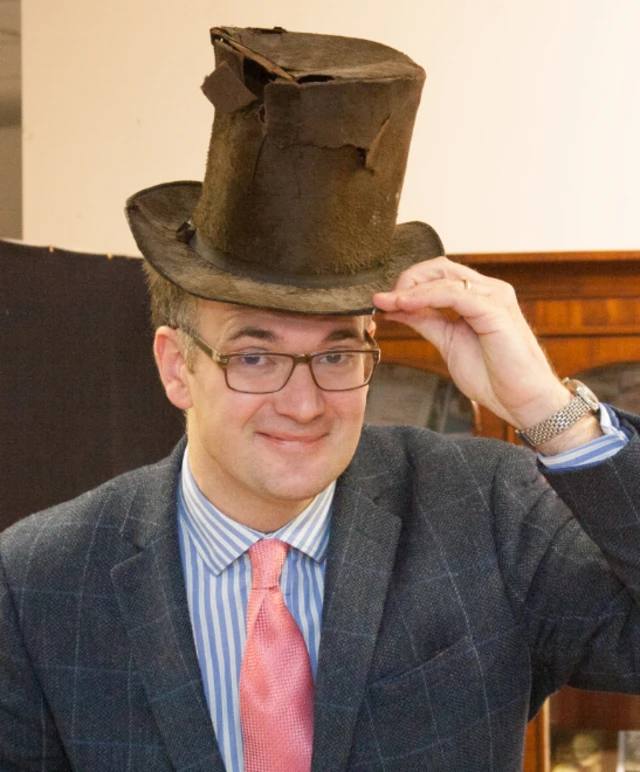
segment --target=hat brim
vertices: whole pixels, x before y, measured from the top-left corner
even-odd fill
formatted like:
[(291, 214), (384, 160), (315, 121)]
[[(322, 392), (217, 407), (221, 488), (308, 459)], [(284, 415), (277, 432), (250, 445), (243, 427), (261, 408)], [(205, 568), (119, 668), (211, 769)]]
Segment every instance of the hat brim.
[(308, 288), (255, 280), (223, 270), (211, 264), (188, 245), (177, 238), (178, 228), (191, 218), (201, 195), (202, 184), (198, 182), (182, 181), (158, 185), (138, 192), (127, 200), (126, 212), (130, 227), (140, 251), (147, 260), (163, 277), (193, 295), (206, 299), (298, 313), (327, 315), (344, 314), (367, 314), (373, 311), (372, 297), (377, 292), (391, 289), (400, 273), (415, 263), (444, 254), (442, 242), (433, 228), (423, 222), (409, 222), (396, 226), (390, 256), (382, 274), (376, 280), (346, 287), (340, 285), (340, 278), (336, 276), (336, 286), (329, 288)]

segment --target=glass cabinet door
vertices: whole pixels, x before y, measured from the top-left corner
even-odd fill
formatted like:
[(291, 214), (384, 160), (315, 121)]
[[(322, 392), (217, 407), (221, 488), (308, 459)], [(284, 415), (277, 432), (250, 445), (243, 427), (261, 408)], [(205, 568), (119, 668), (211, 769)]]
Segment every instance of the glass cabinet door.
[(630, 363), (619, 363), (587, 370), (574, 376), (580, 380), (586, 383), (602, 401), (629, 412), (640, 414), (640, 361)]
[(365, 422), (376, 425), (406, 425), (429, 428), (440, 433), (462, 436), (473, 435), (475, 420), (473, 404), (458, 389), (450, 379), (433, 372), (403, 365), (382, 363), (377, 369), (369, 389), (365, 418)]

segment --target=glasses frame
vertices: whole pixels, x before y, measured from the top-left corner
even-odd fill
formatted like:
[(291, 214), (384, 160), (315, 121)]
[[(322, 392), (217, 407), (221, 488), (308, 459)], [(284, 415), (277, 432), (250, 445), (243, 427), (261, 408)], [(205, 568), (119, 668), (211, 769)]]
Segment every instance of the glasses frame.
[[(265, 352), (270, 355), (287, 358), (293, 362), (291, 369), (284, 383), (280, 388), (266, 391), (248, 391), (235, 388), (229, 384), (227, 368), (231, 359), (246, 356), (248, 352), (241, 352), (230, 354), (225, 354), (214, 349), (203, 340), (198, 333), (191, 329), (180, 328), (182, 332), (194, 342), (198, 348), (223, 370), (226, 384), (229, 389), (238, 393), (255, 394), (267, 394), (276, 393), (285, 388), (298, 364), (307, 364), (314, 383), (320, 390), (330, 392), (340, 392), (351, 391), (362, 388), (370, 383), (376, 368), (381, 358), (381, 352), (370, 333), (365, 330), (365, 342), (369, 348), (361, 349), (343, 349), (327, 350), (306, 354), (290, 354), (278, 352)], [(317, 382), (312, 365), (312, 361), (319, 356), (337, 352), (354, 353), (365, 353), (373, 355), (373, 366), (367, 380), (360, 385), (343, 389), (328, 389), (323, 387)]]

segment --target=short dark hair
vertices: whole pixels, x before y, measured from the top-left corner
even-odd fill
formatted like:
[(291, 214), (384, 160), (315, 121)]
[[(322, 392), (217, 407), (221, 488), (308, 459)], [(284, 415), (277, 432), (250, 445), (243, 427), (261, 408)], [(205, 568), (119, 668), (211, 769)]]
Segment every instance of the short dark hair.
[(164, 325), (168, 326), (174, 329), (192, 329), (196, 321), (198, 305), (198, 298), (169, 281), (162, 276), (145, 260), (144, 264), (151, 305), (151, 322), (154, 329)]
[[(154, 330), (165, 325), (177, 330), (191, 330), (196, 328), (198, 309), (198, 298), (164, 278), (145, 260), (143, 262), (150, 299), (151, 313), (151, 322)], [(189, 369), (192, 369), (197, 350), (190, 337), (185, 334), (181, 335), (185, 360)]]

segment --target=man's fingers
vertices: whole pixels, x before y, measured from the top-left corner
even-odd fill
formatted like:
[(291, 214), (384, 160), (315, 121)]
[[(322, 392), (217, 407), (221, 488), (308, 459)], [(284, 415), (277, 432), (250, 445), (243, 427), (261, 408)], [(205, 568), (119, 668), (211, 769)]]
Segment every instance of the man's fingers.
[(468, 279), (452, 279), (446, 278), (417, 283), (408, 288), (395, 290), (385, 293), (377, 293), (373, 299), (376, 306), (386, 311), (418, 311), (422, 308), (451, 308), (462, 314), (469, 313), (474, 315), (484, 309), (486, 304), (486, 299), (490, 297), (491, 291), (490, 287), (475, 284)]
[(422, 262), (412, 266), (400, 274), (393, 289), (398, 291), (409, 289), (414, 285), (440, 279), (459, 279), (464, 286), (465, 281), (470, 284), (491, 281), (490, 277), (486, 277), (463, 264), (454, 262), (443, 256)]
[[(388, 311), (412, 308), (416, 308), (415, 300), (410, 301), (410, 306), (405, 305), (407, 299), (420, 297), (423, 289), (433, 290), (445, 288), (449, 288), (448, 301), (452, 302), (466, 294), (488, 296), (504, 282), (484, 276), (465, 266), (451, 261), (443, 256), (413, 266), (400, 274), (393, 289), (387, 292), (377, 293), (374, 297), (374, 304), (383, 310)], [(440, 303), (435, 307), (443, 307)]]

